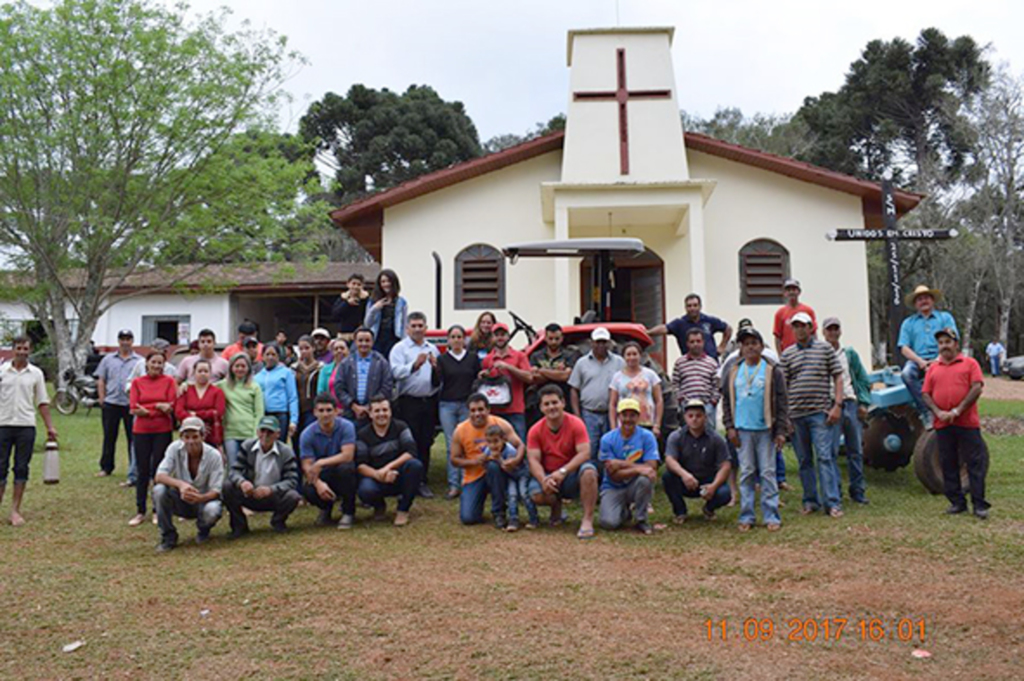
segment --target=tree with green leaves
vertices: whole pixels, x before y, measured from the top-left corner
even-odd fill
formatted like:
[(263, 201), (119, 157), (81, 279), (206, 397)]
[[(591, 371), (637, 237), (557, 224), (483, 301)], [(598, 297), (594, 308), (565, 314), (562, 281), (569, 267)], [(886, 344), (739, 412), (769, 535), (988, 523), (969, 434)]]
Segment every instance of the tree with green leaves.
[(890, 41), (875, 40), (868, 43), (860, 58), (853, 62), (839, 91), (807, 98), (797, 114), (813, 135), (815, 143), (802, 159), (836, 170), (877, 181), (889, 175), (897, 183), (925, 191), (956, 176), (969, 161), (973, 142), (964, 106), (988, 83), (990, 67), (977, 43), (967, 35), (951, 40), (936, 28), (923, 29), (915, 44), (898, 38)]
[(0, 244), (17, 272), (5, 280), (6, 288), (30, 306), (56, 348), (60, 372), (82, 367), (98, 318), (120, 299), (117, 292), (131, 275), (157, 271), (163, 278), (153, 289), (169, 290), (210, 263), (266, 259), (282, 236), (281, 221), (295, 217), (299, 189), (311, 171), (310, 162), (293, 163), (268, 133), (282, 83), (299, 57), (288, 49), (284, 37), (247, 28), (228, 33), (225, 12), (192, 18), (150, 0), (60, 0), (48, 9), (21, 2), (0, 6)]
[(539, 122), (535, 124), (534, 129), (529, 131), (522, 135), (511, 133), (495, 136), (484, 143), (484, 149), (486, 153), (494, 153), (523, 143), (565, 129), (566, 117), (564, 113), (559, 113), (545, 123)]
[(431, 87), (412, 85), (401, 95), (386, 89), (377, 90), (357, 84), (352, 86), (344, 97), (330, 92), (309, 107), (299, 124), (301, 137), (315, 147), (317, 161), (333, 170), (337, 184), (338, 200), (347, 202), (369, 193), (383, 190), (419, 176), (481, 155), (481, 149), (476, 128), (460, 102), (445, 102)]
[(727, 142), (787, 157), (797, 157), (809, 152), (812, 142), (810, 134), (802, 120), (791, 115), (774, 115), (757, 113), (750, 117), (745, 116), (741, 109), (733, 107), (719, 108), (711, 119), (705, 119), (683, 111), (681, 114), (684, 131), (700, 133)]

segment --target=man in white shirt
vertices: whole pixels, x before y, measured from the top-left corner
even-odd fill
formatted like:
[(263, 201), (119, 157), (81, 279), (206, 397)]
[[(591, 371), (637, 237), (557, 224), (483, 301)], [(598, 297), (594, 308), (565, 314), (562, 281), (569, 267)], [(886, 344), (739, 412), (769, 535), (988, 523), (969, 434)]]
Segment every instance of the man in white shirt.
[(180, 430), (180, 440), (174, 442), (168, 447), (154, 479), (153, 499), (161, 532), (161, 542), (157, 548), (157, 552), (166, 552), (176, 548), (178, 535), (173, 522), (173, 516), (196, 519), (198, 531), (195, 542), (201, 544), (208, 540), (211, 528), (219, 521), (223, 511), (221, 496), (224, 480), (224, 465), (219, 451), (203, 441), (205, 426), (203, 420), (197, 417), (189, 417), (183, 421)]
[(411, 312), (407, 320), (407, 335), (391, 349), (389, 359), (396, 386), (396, 416), (408, 425), (417, 446), (417, 457), (423, 465), (423, 480), (418, 493), (424, 498), (433, 498), (433, 494), (427, 485), (431, 446), (434, 440), (438, 407), (436, 394), (438, 390), (431, 379), (437, 370), (438, 351), (436, 347), (425, 340), (427, 317), (421, 312)]
[(29, 466), (35, 442), (36, 428), (35, 412), (37, 408), (47, 429), (48, 439), (57, 441), (57, 433), (52, 422), (48, 404), (49, 400), (42, 371), (28, 362), (31, 351), (31, 340), (21, 335), (13, 340), (14, 356), (12, 361), (0, 367), (0, 466), (2, 470), (0, 481), (0, 503), (3, 498), (6, 488), (11, 451), (14, 450), (14, 486), (10, 524), (16, 527), (26, 523), (20, 512), (29, 473)]

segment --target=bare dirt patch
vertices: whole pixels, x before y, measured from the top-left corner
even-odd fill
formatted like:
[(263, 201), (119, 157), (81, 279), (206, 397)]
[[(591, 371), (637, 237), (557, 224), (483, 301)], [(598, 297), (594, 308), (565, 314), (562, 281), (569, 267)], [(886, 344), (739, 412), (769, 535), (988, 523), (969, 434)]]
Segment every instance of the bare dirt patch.
[(989, 399), (1008, 401), (1024, 401), (1024, 381), (1015, 381), (1008, 378), (999, 378), (985, 377), (984, 398)]

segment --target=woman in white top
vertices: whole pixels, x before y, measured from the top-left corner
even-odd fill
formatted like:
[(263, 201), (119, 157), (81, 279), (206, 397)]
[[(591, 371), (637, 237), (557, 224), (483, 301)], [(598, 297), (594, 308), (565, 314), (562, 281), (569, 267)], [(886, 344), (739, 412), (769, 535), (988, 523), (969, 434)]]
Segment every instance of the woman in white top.
[(660, 377), (651, 369), (641, 366), (642, 350), (639, 344), (632, 340), (623, 346), (622, 355), (627, 365), (613, 376), (609, 391), (609, 406), (608, 415), (611, 429), (617, 428), (617, 406), (620, 399), (632, 398), (639, 402), (641, 410), (639, 423), (653, 432), (656, 438), (660, 436), (664, 404)]

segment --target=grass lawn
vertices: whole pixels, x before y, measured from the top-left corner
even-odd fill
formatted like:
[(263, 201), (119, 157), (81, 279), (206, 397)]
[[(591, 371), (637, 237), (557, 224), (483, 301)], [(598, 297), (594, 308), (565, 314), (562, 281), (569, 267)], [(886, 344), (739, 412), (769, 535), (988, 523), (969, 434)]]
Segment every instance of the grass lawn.
[[(62, 479), (59, 485), (43, 486), (40, 442), (24, 507), (26, 527), (0, 526), (0, 598), (7, 608), (0, 624), (2, 678), (437, 678), (807, 678), (921, 677), (1019, 678), (1024, 651), (1024, 576), (1024, 445), (1018, 437), (990, 437), (989, 495), (994, 511), (989, 521), (943, 516), (946, 500), (926, 493), (909, 468), (892, 473), (868, 470), (870, 507), (848, 505), (846, 518), (801, 517), (799, 491), (786, 493), (782, 532), (770, 535), (761, 527), (744, 536), (735, 531), (737, 509), (724, 509), (713, 524), (699, 518), (648, 537), (603, 533), (588, 543), (574, 539), (575, 526), (507, 535), (488, 526), (459, 527), (456, 502), (417, 500), (409, 528), (370, 522), (364, 509), (351, 533), (313, 527), (314, 510), (299, 509), (286, 536), (271, 535), (266, 515), (252, 519), (253, 534), (237, 543), (226, 541), (226, 514), (208, 546), (193, 546), (194, 525), (179, 526), (183, 546), (168, 555), (154, 554), (158, 531), (151, 524), (129, 529), (135, 493), (117, 487), (127, 467), (122, 443), (114, 478), (94, 479), (100, 444), (100, 418), (97, 413), (57, 418), (62, 440)], [(655, 500), (658, 522), (669, 521), (669, 504), (659, 486)], [(985, 413), (1007, 416), (1010, 404), (985, 402)], [(901, 618), (912, 624), (914, 640), (899, 640)], [(795, 460), (787, 452), (789, 481), (799, 488)], [(441, 465), (432, 469), (433, 489), (443, 490)], [(746, 641), (742, 629), (749, 619), (748, 633), (764, 633), (767, 640)], [(87, 643), (75, 652), (61, 653), (61, 646), (81, 639)], [(933, 654), (925, 661), (911, 656), (918, 647)], [(840, 618), (849, 621), (836, 641)]]

